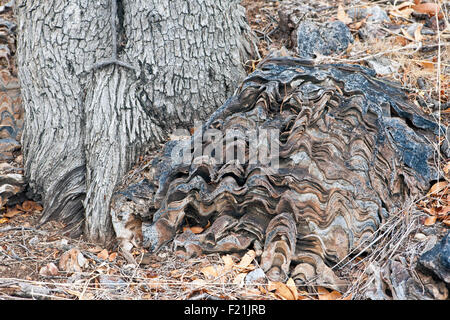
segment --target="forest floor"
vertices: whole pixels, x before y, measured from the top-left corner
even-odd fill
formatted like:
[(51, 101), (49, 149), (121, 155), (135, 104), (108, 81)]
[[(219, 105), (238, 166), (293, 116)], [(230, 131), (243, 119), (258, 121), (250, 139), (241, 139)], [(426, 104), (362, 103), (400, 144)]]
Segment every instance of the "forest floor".
[[(436, 158), (436, 164), (444, 173), (447, 180), (434, 185), (428, 195), (405, 206), (404, 210), (387, 223), (386, 237), (373, 244), (375, 248), (370, 255), (355, 257), (339, 273), (353, 284), (347, 292), (339, 292), (319, 286), (309, 291), (297, 288), (291, 279), (285, 283), (265, 281), (259, 284), (249, 283), (249, 274), (256, 274), (259, 267), (255, 259), (255, 252), (251, 250), (243, 255), (225, 255), (213, 254), (186, 260), (177, 257), (168, 249), (152, 255), (141, 249), (134, 249), (132, 255), (137, 264), (132, 263), (119, 251), (106, 249), (80, 239), (73, 239), (62, 235), (63, 224), (52, 221), (37, 228), (42, 207), (35, 202), (26, 201), (13, 207), (3, 208), (0, 214), (0, 299), (55, 299), (68, 300), (81, 299), (327, 299), (357, 299), (361, 297), (359, 290), (367, 279), (367, 264), (375, 262), (381, 264), (399, 250), (413, 256), (424, 250), (430, 237), (438, 237), (447, 231), (450, 224), (450, 195), (448, 186), (450, 165), (449, 159)], [(428, 0), (428, 6), (415, 6), (414, 1), (290, 1), (242, 0), (242, 4), (247, 10), (247, 16), (253, 30), (260, 40), (259, 47), (260, 58), (265, 58), (273, 49), (295, 55), (295, 50), (291, 35), (280, 27), (279, 12), (287, 2), (298, 3), (313, 3), (310, 11), (301, 13), (299, 20), (306, 18), (320, 22), (341, 20), (349, 26), (355, 41), (343, 54), (333, 57), (318, 57), (323, 62), (337, 63), (344, 62), (378, 67), (376, 58), (383, 58), (381, 64), (389, 64), (393, 72), (382, 76), (400, 83), (415, 104), (448, 128), (450, 117), (449, 98), (450, 94), (449, 13), (450, 7), (441, 1)], [(377, 29), (369, 29), (377, 35), (361, 39), (367, 18), (351, 18), (348, 13), (350, 8), (369, 8), (378, 6), (389, 15), (391, 22), (379, 24)], [(260, 60), (255, 58), (246, 65), (251, 72)], [(0, 68), (11, 68), (0, 55)], [(447, 137), (442, 138), (434, 143), (438, 149)], [(8, 2), (0, 0), (0, 6)], [(439, 9), (437, 20), (435, 13)]]

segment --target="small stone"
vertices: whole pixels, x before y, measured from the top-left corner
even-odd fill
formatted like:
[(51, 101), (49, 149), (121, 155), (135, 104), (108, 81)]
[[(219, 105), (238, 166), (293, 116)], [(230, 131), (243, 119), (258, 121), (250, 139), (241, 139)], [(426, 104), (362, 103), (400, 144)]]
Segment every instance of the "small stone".
[(423, 241), (428, 238), (427, 237), (427, 236), (422, 233), (416, 233), (414, 237), (414, 239), (419, 241)]
[(378, 57), (380, 58), (376, 58), (368, 60), (367, 62), (370, 68), (372, 68), (379, 75), (383, 76), (395, 73), (399, 70), (400, 65), (397, 63), (389, 59), (382, 57)]

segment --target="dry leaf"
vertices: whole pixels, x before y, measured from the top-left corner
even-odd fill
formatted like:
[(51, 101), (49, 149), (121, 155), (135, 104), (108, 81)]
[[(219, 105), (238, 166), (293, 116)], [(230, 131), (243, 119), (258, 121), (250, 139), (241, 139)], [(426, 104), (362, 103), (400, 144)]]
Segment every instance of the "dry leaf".
[[(450, 170), (450, 161), (444, 166), (443, 170), (446, 175), (448, 175)], [(450, 110), (449, 108), (448, 110)]]
[(191, 227), (190, 230), (195, 234), (199, 234), (204, 231), (204, 228), (199, 226), (193, 226), (195, 227)]
[(438, 216), (447, 216), (450, 211), (450, 205), (446, 206), (440, 209), (442, 210), (438, 211)]
[(110, 254), (108, 259), (111, 263), (112, 262), (116, 259), (117, 255), (117, 252), (114, 252)]
[(421, 66), (426, 70), (431, 71), (435, 72), (434, 71), (434, 64), (433, 62), (425, 61), (420, 61), (419, 64)]
[(248, 267), (254, 259), (256, 256), (256, 254), (254, 250), (249, 250), (243, 257), (239, 263), (240, 264), (236, 265), (237, 268), (244, 269)]
[(393, 10), (389, 12), (392, 16), (408, 19), (409, 19), (411, 15), (414, 11), (414, 9), (409, 6), (415, 5), (413, 3), (407, 2), (400, 5)]
[(450, 226), (450, 219), (447, 219), (443, 220), (443, 222), (446, 226)]
[(100, 253), (97, 254), (97, 257), (103, 260), (107, 260), (109, 256), (108, 250), (107, 249), (103, 249)]
[(342, 294), (334, 290), (330, 292), (325, 288), (321, 287), (318, 287), (317, 290), (319, 295), (318, 298), (320, 300), (337, 300), (342, 298)]
[(6, 213), (3, 216), (7, 218), (11, 218), (17, 215), (18, 214), (22, 213), (24, 212), (16, 208), (8, 208)]
[(435, 195), (440, 192), (446, 188), (448, 188), (449, 185), (447, 181), (440, 181), (442, 182), (438, 182), (431, 187), (429, 193), (427, 194), (431, 195)]
[(435, 223), (437, 219), (437, 217), (435, 216), (430, 216), (426, 218), (424, 222), (425, 227), (426, 226), (430, 226), (434, 224), (435, 224)]
[(292, 294), (294, 298), (294, 300), (298, 300), (298, 292), (297, 287), (293, 279), (292, 278), (288, 278), (290, 279), (286, 282), (286, 286), (288, 287)]
[(79, 250), (75, 248), (73, 248), (63, 253), (63, 254), (60, 259), (59, 264), (59, 269), (70, 273), (75, 272), (81, 272), (83, 267), (87, 266), (88, 262), (87, 260)]
[(394, 6), (394, 10), (401, 10), (405, 8), (408, 8), (415, 5), (415, 3), (408, 1), (406, 2), (404, 2), (395, 7)]
[(352, 19), (348, 16), (344, 9), (342, 5), (339, 5), (338, 8), (337, 15), (337, 19), (345, 24), (349, 24), (352, 23)]
[(1, 224), (5, 223), (9, 221), (9, 219), (5, 218), (0, 218), (0, 224)]
[(359, 30), (365, 22), (366, 19), (362, 20), (361, 21), (350, 24), (349, 27), (353, 30)]
[(243, 297), (247, 300), (254, 299), (256, 297), (260, 297), (261, 295), (260, 291), (259, 291), (255, 289), (249, 289), (247, 287), (245, 291), (241, 293)]
[(341, 299), (342, 300), (351, 300), (352, 298), (352, 294), (350, 293), (349, 295)]
[(221, 257), (221, 258), (224, 264), (224, 270), (227, 271), (231, 270), (235, 264), (233, 260), (231, 255), (225, 255)]
[[(275, 287), (275, 294), (285, 300), (296, 300), (296, 298), (290, 289), (287, 285), (281, 282), (272, 282), (271, 286), (269, 283), (269, 288), (272, 287), (270, 286)], [(273, 290), (268, 290), (271, 291)]]
[(218, 272), (215, 266), (211, 265), (205, 267), (200, 270), (205, 276), (207, 278), (214, 278), (218, 277)]
[(28, 212), (37, 211), (41, 211), (43, 210), (42, 206), (35, 202), (30, 200), (29, 200), (22, 202), (22, 205), (18, 205), (17, 208), (23, 211)]

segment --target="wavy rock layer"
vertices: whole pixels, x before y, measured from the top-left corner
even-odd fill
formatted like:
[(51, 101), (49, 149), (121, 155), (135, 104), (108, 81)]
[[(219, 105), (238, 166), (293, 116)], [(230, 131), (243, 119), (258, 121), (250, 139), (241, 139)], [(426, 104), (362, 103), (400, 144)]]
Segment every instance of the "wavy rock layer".
[[(143, 168), (136, 184), (120, 189), (113, 198), (112, 218), (117, 236), (126, 247), (142, 244), (153, 252), (172, 240), (177, 253), (188, 256), (214, 252), (236, 252), (254, 248), (261, 253), (260, 265), (271, 280), (283, 280), (291, 276), (299, 284), (314, 282), (333, 288), (342, 289), (345, 285), (333, 272), (332, 267), (359, 249), (375, 234), (389, 213), (401, 207), (407, 198), (424, 192), (436, 175), (430, 164), (434, 152), (428, 141), (433, 141), (437, 126), (407, 103), (406, 96), (396, 87), (374, 78), (371, 70), (349, 65), (313, 65), (307, 61), (284, 57), (269, 59), (244, 81), (236, 95), (231, 98), (188, 140), (175, 140), (166, 144), (161, 154)], [(275, 144), (279, 151), (278, 170), (269, 164), (255, 163), (250, 146), (255, 138), (247, 133), (264, 129), (277, 132), (278, 140), (268, 143), (261, 139), (259, 143), (269, 149)], [(193, 152), (186, 164), (177, 164), (172, 154), (184, 145), (193, 145), (201, 136), (202, 153)], [(218, 149), (226, 155), (227, 149), (246, 146), (243, 158), (220, 162), (216, 161)], [(222, 133), (231, 132), (239, 138), (232, 144), (205, 137), (212, 130)], [(196, 235), (188, 228), (181, 232), (185, 224), (202, 226), (206, 230)]]

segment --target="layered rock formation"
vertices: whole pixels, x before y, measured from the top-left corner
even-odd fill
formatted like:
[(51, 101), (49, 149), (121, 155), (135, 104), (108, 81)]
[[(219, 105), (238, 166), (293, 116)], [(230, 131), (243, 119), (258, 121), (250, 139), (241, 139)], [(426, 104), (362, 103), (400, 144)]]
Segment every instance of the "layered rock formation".
[[(366, 242), (373, 238), (383, 221), (409, 198), (427, 191), (430, 181), (437, 178), (431, 163), (434, 151), (428, 141), (434, 141), (438, 126), (409, 104), (403, 92), (394, 85), (375, 79), (371, 70), (354, 65), (314, 65), (308, 61), (286, 57), (267, 59), (242, 84), (238, 92), (232, 97), (203, 124), (190, 139), (176, 139), (167, 143), (161, 153), (130, 174), (123, 187), (118, 189), (113, 197), (111, 212), (116, 234), (125, 248), (142, 244), (154, 252), (171, 241), (178, 254), (189, 256), (214, 252), (238, 252), (253, 248), (261, 252), (260, 265), (271, 280), (283, 280), (290, 276), (299, 284), (317, 283), (341, 290), (346, 285), (335, 276), (333, 266), (365, 247)], [(265, 162), (255, 158), (254, 139), (259, 139), (258, 150), (269, 151)], [(202, 233), (194, 234), (186, 225), (206, 228)], [(276, 132), (272, 139), (261, 139), (261, 132)], [(181, 151), (185, 151), (184, 161), (180, 161)], [(235, 154), (230, 158), (217, 156)], [(226, 140), (231, 131), (233, 139)]]

